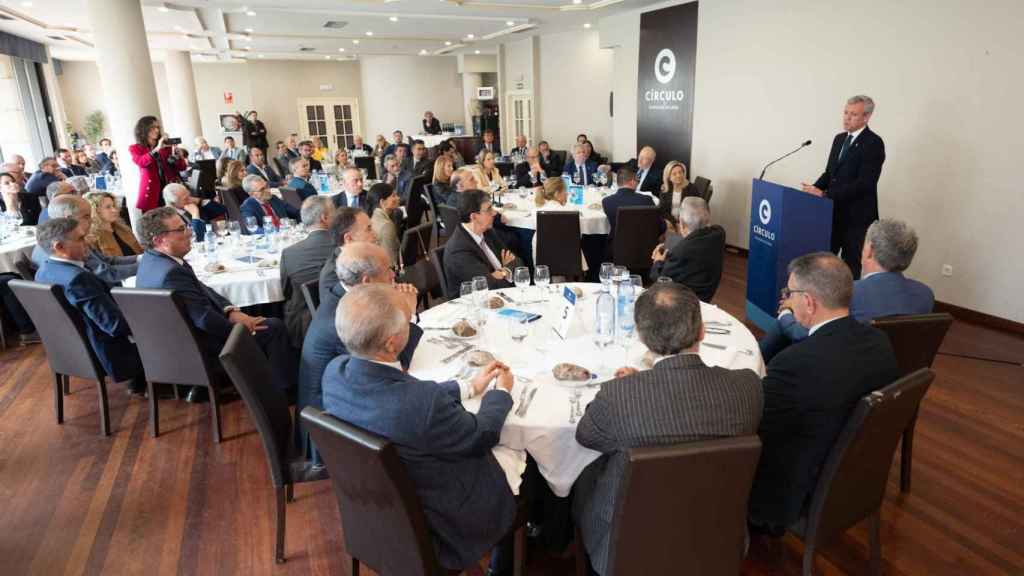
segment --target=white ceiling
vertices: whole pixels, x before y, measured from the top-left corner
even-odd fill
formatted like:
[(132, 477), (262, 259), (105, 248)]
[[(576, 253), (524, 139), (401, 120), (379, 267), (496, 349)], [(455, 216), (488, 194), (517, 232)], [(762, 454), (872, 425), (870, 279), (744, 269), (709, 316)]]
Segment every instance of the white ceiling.
[[(167, 50), (190, 50), (196, 60), (221, 61), (244, 58), (287, 59), (348, 59), (362, 54), (393, 55), (493, 52), (495, 45), (511, 37), (580, 29), (612, 13), (656, 3), (660, 0), (345, 0), (186, 0), (162, 2), (144, 0), (143, 13), (152, 56), (159, 61)], [(55, 58), (70, 60), (93, 60), (92, 33), (85, 0), (0, 0), (0, 30), (48, 44)], [(324, 27), (329, 20), (345, 24), (339, 28)]]

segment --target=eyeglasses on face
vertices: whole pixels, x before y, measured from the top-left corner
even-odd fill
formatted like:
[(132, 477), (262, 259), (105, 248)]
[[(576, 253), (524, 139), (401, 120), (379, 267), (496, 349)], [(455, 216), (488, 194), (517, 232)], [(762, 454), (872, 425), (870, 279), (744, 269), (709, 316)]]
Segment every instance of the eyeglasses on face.
[(807, 293), (807, 290), (796, 289), (792, 289), (785, 287), (780, 290), (780, 297), (784, 300), (789, 298), (792, 294), (797, 293)]

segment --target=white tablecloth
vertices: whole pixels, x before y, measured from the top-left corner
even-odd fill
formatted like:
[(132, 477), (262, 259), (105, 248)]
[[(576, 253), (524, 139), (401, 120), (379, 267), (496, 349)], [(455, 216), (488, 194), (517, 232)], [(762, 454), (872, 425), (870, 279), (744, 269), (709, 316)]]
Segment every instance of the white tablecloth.
[[(532, 380), (528, 382), (517, 381), (512, 392), (514, 406), (507, 418), (494, 454), (505, 472), (513, 491), (517, 493), (521, 474), (525, 469), (526, 451), (536, 460), (541, 474), (556, 495), (567, 496), (575, 480), (585, 467), (601, 454), (578, 445), (575, 439), (575, 423), (571, 423), (569, 402), (574, 388), (558, 383), (551, 374), (552, 367), (559, 362), (568, 361), (581, 365), (598, 374), (595, 383), (611, 378), (615, 369), (627, 364), (640, 369), (646, 348), (634, 337), (628, 351), (628, 363), (623, 347), (616, 345), (599, 352), (592, 340), (596, 295), (600, 288), (598, 284), (576, 284), (584, 289), (585, 297), (577, 302), (577, 314), (569, 332), (569, 339), (564, 341), (553, 331), (551, 323), (558, 306), (553, 293), (549, 303), (523, 306), (512, 304), (508, 306), (544, 314), (543, 318), (531, 324), (531, 333), (522, 344), (515, 343), (508, 337), (508, 323), (491, 312), (482, 334), (470, 341), (510, 365), (514, 374)], [(728, 323), (729, 335), (707, 334), (706, 342), (726, 346), (725, 350), (703, 346), (699, 354), (706, 364), (734, 369), (748, 368), (764, 375), (764, 365), (754, 336), (744, 325), (727, 313), (713, 305), (701, 303), (702, 320)], [(409, 372), (419, 378), (443, 381), (452, 378), (463, 366), (459, 360), (443, 365), (441, 359), (454, 352), (436, 341), (436, 336), (447, 332), (428, 329), (416, 350)], [(421, 326), (450, 326), (456, 319), (466, 317), (467, 309), (456, 301), (433, 308), (421, 314)], [(535, 387), (537, 392), (525, 417), (515, 415), (523, 390)], [(581, 388), (581, 405), (585, 407), (597, 393), (598, 386)], [(481, 402), (479, 397), (465, 402), (466, 409), (476, 412)], [(517, 289), (503, 291), (517, 301), (524, 301)], [(540, 294), (539, 288), (529, 288), (527, 299), (536, 300)]]
[(15, 264), (22, 254), (29, 258), (33, 249), (36, 244), (36, 238), (34, 234), (34, 227), (21, 226), (16, 233), (6, 236), (2, 244), (0, 244), (0, 272), (13, 273), (18, 273)]
[[(611, 188), (588, 187), (584, 194), (584, 201), (582, 205), (566, 204), (564, 210), (575, 210), (581, 213), (580, 230), (582, 235), (610, 234), (610, 224), (606, 217), (601, 204), (603, 198), (615, 192)], [(514, 204), (514, 208), (503, 207), (499, 209), (509, 226), (526, 229), (536, 230), (536, 215), (537, 209), (532, 190), (526, 192), (525, 198), (522, 194), (526, 189), (511, 191), (500, 198), (504, 204)]]

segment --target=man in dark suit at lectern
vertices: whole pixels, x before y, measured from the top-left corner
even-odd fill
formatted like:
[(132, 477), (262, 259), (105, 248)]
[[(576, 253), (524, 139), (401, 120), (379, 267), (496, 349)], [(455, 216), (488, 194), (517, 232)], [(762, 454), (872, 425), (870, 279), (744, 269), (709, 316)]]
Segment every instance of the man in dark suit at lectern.
[(837, 134), (833, 142), (825, 170), (813, 185), (802, 183), (803, 192), (832, 199), (834, 203), (831, 248), (833, 252), (839, 254), (850, 268), (854, 279), (860, 278), (860, 257), (866, 229), (879, 218), (877, 192), (877, 185), (885, 158), (884, 141), (867, 126), (875, 106), (870, 96), (858, 95), (849, 99), (844, 109), (843, 122), (844, 132)]

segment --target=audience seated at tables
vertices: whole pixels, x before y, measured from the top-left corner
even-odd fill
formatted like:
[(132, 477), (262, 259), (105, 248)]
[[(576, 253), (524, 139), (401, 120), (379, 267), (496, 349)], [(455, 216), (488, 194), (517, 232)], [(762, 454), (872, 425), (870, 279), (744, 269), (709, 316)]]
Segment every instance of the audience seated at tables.
[(92, 219), (87, 240), (89, 247), (109, 257), (134, 256), (140, 255), (143, 251), (130, 226), (122, 220), (120, 212), (120, 204), (116, 197), (107, 192), (92, 192), (85, 196), (92, 209)]
[[(293, 351), (289, 344), (287, 334), (280, 319), (249, 316), (199, 280), (190, 265), (184, 259), (191, 249), (191, 241), (188, 228), (173, 208), (165, 206), (144, 213), (138, 224), (139, 238), (146, 251), (139, 259), (136, 287), (174, 290), (183, 303), (187, 319), (198, 332), (203, 352), (215, 366), (219, 362), (218, 358), (234, 324), (242, 324), (250, 331), (268, 358), (271, 366), (273, 385), (284, 394), (292, 388), (297, 373)], [(206, 398), (206, 388), (195, 387), (189, 393), (185, 400), (202, 402)], [(258, 176), (247, 176), (264, 182)]]
[(286, 139), (285, 142), (286, 153), (289, 159), (289, 161), (302, 155), (300, 151), (300, 146), (298, 142), (298, 135), (295, 133), (290, 133)]
[(88, 223), (69, 218), (54, 218), (40, 226), (37, 231), (37, 244), (48, 256), (36, 272), (35, 281), (62, 286), (67, 302), (81, 314), (90, 344), (106, 374), (115, 382), (126, 382), (130, 394), (143, 395), (146, 389), (146, 380), (136, 346), (131, 340), (129, 327), (110, 293), (110, 286), (87, 269), (85, 263), (88, 248), (86, 238)]
[[(0, 313), (4, 314), (4, 320), (11, 320), (19, 336), (19, 342), (23, 345), (39, 342), (39, 337), (29, 316), (8, 286), (8, 281), (20, 278), (18, 274), (3, 272), (0, 276)], [(8, 172), (0, 172), (0, 211), (8, 214), (19, 213), (20, 207), (19, 195), (20, 191), (20, 183), (15, 175)]]
[(371, 214), (371, 225), (378, 240), (379, 245), (385, 250), (393, 267), (399, 267), (400, 232), (398, 224), (395, 222), (393, 214), (397, 211), (401, 214), (398, 209), (400, 204), (398, 195), (390, 184), (381, 182), (373, 185), (366, 194), (366, 211)]
[(84, 174), (72, 174), (75, 176), (84, 176), (98, 172), (98, 171), (91, 163), (89, 158), (84, 150), (79, 149), (72, 151), (72, 167), (81, 168), (75, 172), (80, 172), (84, 171)]
[(664, 219), (670, 223), (678, 221), (680, 214), (683, 198), (700, 196), (687, 178), (686, 166), (681, 162), (673, 160), (667, 163), (663, 171), (663, 178), (658, 197), (660, 201), (658, 205)]
[[(535, 192), (534, 199), (537, 211), (569, 211), (578, 212), (578, 209), (574, 206), (567, 204), (568, 198), (568, 192), (565, 182), (560, 178), (549, 178), (544, 182), (543, 186), (537, 188)], [(532, 241), (532, 251), (535, 262), (537, 248), (538, 234), (534, 234)], [(588, 269), (588, 267), (585, 256), (581, 253), (582, 269), (585, 273)]]
[(223, 143), (224, 147), (221, 152), (221, 156), (227, 157), (230, 160), (242, 162), (243, 166), (247, 156), (246, 151), (242, 148), (236, 147), (235, 139), (231, 136), (226, 136)]
[(516, 165), (515, 170), (516, 182), (519, 187), (532, 188), (537, 188), (543, 185), (548, 176), (546, 171), (543, 165), (540, 161), (540, 155), (537, 147), (529, 147), (522, 155), (523, 161)]
[(678, 233), (682, 238), (667, 248), (665, 244), (657, 245), (652, 254), (653, 263), (649, 277), (654, 281), (663, 276), (688, 287), (704, 302), (710, 302), (719, 285), (724, 263), (726, 234), (723, 227), (710, 224), (710, 213), (704, 200), (698, 197), (688, 197), (683, 200), (678, 221)]
[(403, 145), (395, 148), (394, 156), (398, 162), (401, 171), (411, 173), (413, 164), (413, 160), (412, 160), (409, 146)]
[(422, 140), (415, 140), (412, 146), (412, 161), (411, 170), (414, 178), (425, 176), (429, 176), (433, 167), (433, 163), (428, 156), (427, 150)]
[(362, 172), (359, 168), (352, 167), (345, 170), (341, 178), (342, 191), (333, 197), (333, 201), (336, 207), (344, 207), (361, 208), (367, 211), (367, 197), (366, 192), (363, 187), (364, 183)]
[(196, 150), (192, 155), (192, 161), (197, 162), (203, 160), (218, 160), (221, 156), (221, 149), (217, 147), (211, 147), (206, 139), (202, 137), (195, 137)]
[(847, 265), (833, 254), (818, 252), (796, 258), (789, 265), (789, 277), (782, 296), (799, 323), (808, 329), (808, 337), (777, 354), (767, 365), (767, 374), (763, 380), (764, 410), (758, 433), (762, 442), (762, 450), (749, 502), (749, 521), (754, 532), (780, 534), (799, 519), (815, 486), (825, 460), (853, 408), (862, 397), (895, 381), (899, 374), (892, 346), (884, 333), (851, 317), (849, 308), (853, 290), (852, 275)]
[[(223, 187), (230, 190), (241, 188), (241, 184), (246, 175), (246, 168), (242, 162), (234, 160), (225, 160), (223, 174), (220, 180)], [(222, 160), (227, 159), (226, 155)]]
[(434, 115), (432, 111), (426, 111), (422, 120), (423, 132), (424, 134), (437, 135), (442, 133), (442, 129), (440, 121)]
[(587, 155), (586, 157), (588, 162), (592, 162), (599, 165), (601, 164), (601, 157), (594, 149), (593, 144), (590, 140), (585, 140), (582, 144)]
[(101, 172), (113, 172), (112, 168), (110, 155), (113, 150), (112, 141), (108, 138), (101, 138), (99, 141), (100, 150), (95, 154), (95, 159), (99, 166)]
[[(290, 165), (291, 178), (288, 182), (288, 187), (294, 189), (302, 200), (318, 194), (317, 188), (311, 181), (311, 177), (310, 160), (301, 156), (291, 160)], [(317, 181), (316, 185), (320, 185)]]
[(538, 159), (545, 172), (548, 177), (559, 176), (562, 172), (562, 165), (559, 165), (556, 158), (553, 154), (548, 141), (540, 141), (537, 147), (538, 151)]
[(251, 174), (258, 175), (264, 178), (272, 188), (278, 187), (282, 184), (284, 177), (278, 173), (276, 168), (267, 162), (263, 149), (254, 147), (249, 150), (249, 164), (246, 168), (246, 173)]
[(284, 300), (284, 322), (293, 346), (297, 349), (302, 348), (302, 342), (311, 318), (300, 287), (307, 282), (317, 280), (322, 267), (332, 256), (335, 246), (327, 229), (334, 217), (335, 207), (331, 199), (325, 196), (314, 196), (303, 201), (300, 210), (302, 221), (308, 231), (308, 237), (283, 249), (280, 261), (280, 278)]
[(454, 145), (450, 139), (441, 142), (437, 148), (439, 153), (449, 156), (452, 160), (454, 169), (460, 168), (466, 165), (465, 159)]
[(334, 155), (334, 164), (332, 168), (332, 174), (336, 180), (340, 181), (342, 180), (344, 171), (349, 168), (356, 167), (352, 160), (350, 158), (348, 150), (344, 148), (340, 148)]
[[(0, 212), (9, 213), (15, 213), (20, 211), (20, 203), (21, 186), (16, 176), (3, 169), (0, 173)], [(9, 165), (5, 165), (1, 168), (5, 168)]]
[(61, 181), (66, 178), (59, 168), (56, 159), (52, 157), (45, 157), (40, 163), (37, 171), (31, 175), (24, 186), (24, 193), (22, 197), (21, 208), (23, 219), (23, 224), (27, 226), (33, 226), (37, 224), (42, 211), (42, 205), (41, 198), (45, 197), (48, 186), (54, 182)]
[[(338, 305), (336, 326), (340, 340), (349, 353), (328, 363), (323, 379), (324, 408), (330, 413), (344, 421), (391, 440), (418, 496), (443, 569), (460, 570), (476, 565), (487, 550), (510, 532), (517, 511), (514, 498), (503, 471), (490, 450), (498, 443), (503, 423), (512, 406), (513, 375), (507, 366), (493, 361), (468, 383), (422, 381), (402, 371), (399, 357), (410, 339), (411, 299), (391, 286), (371, 284), (352, 287)], [(482, 394), (482, 404), (475, 415), (463, 408), (462, 399)], [(492, 556), (492, 569), (497, 571), (504, 567), (502, 559), (509, 560), (499, 546)]]
[[(84, 263), (87, 269), (109, 285), (117, 286), (125, 279), (136, 275), (138, 265), (136, 256), (110, 257), (89, 248), (85, 254)], [(47, 210), (49, 218), (73, 218), (86, 230), (91, 229), (92, 209), (90, 203), (83, 198), (73, 194), (66, 194), (57, 197), (51, 202)], [(46, 253), (37, 245), (32, 252), (31, 259), (36, 266), (41, 266), (47, 257)]]
[[(383, 149), (383, 157), (391, 155), (396, 155), (397, 148), (402, 147), (408, 147), (404, 140), (404, 136), (401, 130), (395, 130), (392, 135), (393, 139), (392, 143), (387, 143)], [(378, 145), (383, 138), (382, 136), (378, 136)]]
[(338, 296), (332, 288), (338, 284), (338, 278), (336, 274), (335, 261), (342, 247), (352, 242), (362, 242), (377, 243), (377, 238), (372, 228), (370, 217), (362, 208), (341, 207), (336, 209), (336, 213), (328, 229), (333, 243), (336, 247), (331, 257), (324, 264), (319, 276), (319, 285), (320, 305), (333, 299), (335, 303)]
[(457, 210), (459, 207), (461, 193), (468, 190), (475, 190), (480, 188), (477, 180), (475, 168), (465, 166), (455, 170), (450, 177), (450, 192), (445, 204)]
[(450, 183), (454, 168), (454, 164), (450, 156), (442, 154), (435, 159), (431, 178), (433, 190), (433, 200), (436, 205), (448, 204), (449, 197), (455, 193)]
[(349, 150), (355, 153), (359, 151), (365, 156), (372, 156), (374, 152), (373, 148), (369, 145), (364, 143), (364, 138), (360, 135), (355, 135), (353, 139), (353, 145), (349, 147)]
[(403, 205), (407, 202), (413, 176), (411, 170), (401, 169), (400, 159), (396, 156), (388, 156), (384, 158), (383, 166), (385, 171), (380, 181), (392, 185), (399, 194), (400, 200)]
[(84, 197), (87, 194), (91, 191), (90, 179), (86, 176), (73, 176), (67, 178), (65, 181), (74, 187), (74, 193)]
[(645, 146), (641, 148), (637, 158), (629, 160), (628, 165), (633, 169), (637, 176), (637, 190), (653, 194), (657, 194), (661, 192), (662, 186), (661, 178), (654, 168), (654, 164), (656, 157), (656, 152), (651, 146)]
[(470, 281), (477, 276), (485, 276), (490, 289), (512, 287), (511, 272), (517, 258), (505, 245), (492, 229), (497, 214), (488, 195), (480, 190), (467, 190), (458, 194), (460, 225), (453, 231), (444, 246), (444, 273), (449, 287), (459, 287), (462, 282)]
[[(65, 195), (78, 195), (77, 189), (70, 183), (69, 179), (57, 181), (51, 183), (46, 190), (47, 206), (53, 202), (54, 198)], [(43, 223), (49, 219), (51, 214), (45, 209), (39, 216), (37, 224)]]
[[(862, 277), (853, 283), (853, 291), (850, 306), (850, 316), (863, 323), (870, 323), (873, 319), (895, 315), (924, 314), (932, 312), (934, 301), (934, 295), (931, 289), (923, 283), (904, 277), (903, 273), (911, 264), (918, 246), (918, 239), (915, 231), (904, 222), (893, 219), (882, 219), (874, 222), (868, 229), (861, 255)], [(808, 330), (798, 322), (789, 308), (780, 303), (779, 317), (770, 325), (759, 343), (765, 362), (769, 361), (780, 351), (791, 343), (807, 338)]]
[(659, 283), (642, 292), (635, 304), (636, 331), (640, 340), (656, 357), (653, 367), (645, 371), (625, 366), (617, 371), (615, 379), (604, 383), (594, 399), (588, 406), (576, 429), (576, 440), (584, 447), (601, 452), (602, 456), (587, 466), (574, 484), (573, 516), (582, 534), (583, 545), (597, 574), (606, 574), (610, 530), (628, 449), (755, 434), (758, 428), (763, 404), (760, 377), (751, 370), (733, 370), (707, 366), (698, 355), (704, 332), (699, 300), (691, 290), (679, 284)]
[(515, 147), (509, 151), (509, 156), (514, 158), (519, 157), (521, 162), (524, 159), (528, 151), (527, 139), (522, 133), (515, 136)]
[(208, 223), (201, 214), (198, 198), (192, 197), (188, 189), (180, 183), (172, 183), (165, 186), (162, 193), (165, 205), (173, 208), (183, 221), (192, 229), (197, 242), (204, 241)]
[(288, 152), (289, 152), (284, 142), (279, 139), (275, 144), (275, 155), (273, 159), (276, 166), (283, 179), (287, 179), (290, 174), (290, 165), (291, 157)]
[(86, 143), (82, 148), (82, 151), (85, 155), (85, 164), (89, 173), (93, 174), (102, 172), (104, 169), (98, 158), (98, 154), (95, 147), (91, 144)]
[(300, 156), (308, 161), (310, 173), (314, 172), (322, 172), (323, 170), (321, 162), (313, 156), (314, 150), (313, 142), (309, 140), (306, 140), (299, 143), (298, 148)]
[(587, 159), (587, 154), (585, 146), (581, 144), (577, 144), (573, 146), (573, 156), (567, 160), (562, 170), (562, 174), (570, 177), (575, 184), (587, 186), (596, 184), (594, 178), (598, 170), (597, 164)]
[(485, 129), (482, 135), (482, 142), (476, 153), (476, 159), (479, 164), (482, 152), (492, 152), (497, 157), (501, 156), (500, 144), (496, 140), (494, 131), (490, 129)]
[(496, 165), (496, 161), (497, 157), (496, 153), (489, 151), (482, 151), (478, 158), (478, 164), (475, 171), (475, 176), (480, 189), (495, 192), (499, 190), (506, 194), (509, 188)]
[(73, 158), (72, 152), (65, 148), (59, 148), (57, 151), (57, 158), (59, 165), (59, 169), (66, 177), (77, 176), (79, 175), (86, 176), (87, 172), (85, 168), (76, 164)]
[[(637, 192), (637, 179), (635, 171), (627, 165), (622, 165), (617, 173), (617, 181), (619, 188), (614, 194), (602, 198), (602, 207), (610, 225), (609, 238), (615, 235), (618, 208), (632, 206), (655, 206), (653, 197)], [(666, 225), (661, 221), (662, 229)]]
[[(280, 219), (287, 218), (297, 220), (301, 217), (299, 210), (273, 195), (265, 180), (260, 175), (248, 175), (243, 179), (242, 187), (249, 196), (240, 206), (240, 214), (242, 219), (241, 234), (264, 234), (264, 217), (269, 217), (272, 221), (275, 228), (280, 228)], [(246, 218), (250, 216), (256, 218), (257, 228), (256, 232), (248, 230), (244, 223)]]
[(0, 167), (0, 171), (11, 174), (23, 190), (28, 180), (31, 175), (26, 173), (25, 168), (26, 162), (23, 156), (16, 154), (10, 156), (10, 160)]
[[(375, 283), (392, 287), (395, 277), (391, 263), (385, 251), (375, 244), (363, 241), (353, 241), (344, 243), (336, 257), (328, 259), (327, 263), (334, 271), (333, 285), (328, 286), (329, 297), (322, 300), (313, 317), (303, 341), (299, 371), (299, 386), (296, 410), (301, 411), (307, 405), (323, 410), (323, 390), (321, 385), (325, 369), (331, 360), (349, 352), (339, 338), (335, 323), (338, 304), (353, 287), (363, 284)], [(407, 369), (411, 363), (414, 352), (423, 332), (418, 326), (410, 323), (410, 340), (398, 356), (403, 368)], [(410, 318), (415, 312), (417, 291), (412, 285), (398, 284), (393, 288), (402, 294), (403, 306), (409, 309)], [(310, 448), (308, 435), (297, 426), (296, 439), (307, 458), (319, 464), (319, 456)]]

